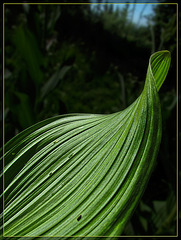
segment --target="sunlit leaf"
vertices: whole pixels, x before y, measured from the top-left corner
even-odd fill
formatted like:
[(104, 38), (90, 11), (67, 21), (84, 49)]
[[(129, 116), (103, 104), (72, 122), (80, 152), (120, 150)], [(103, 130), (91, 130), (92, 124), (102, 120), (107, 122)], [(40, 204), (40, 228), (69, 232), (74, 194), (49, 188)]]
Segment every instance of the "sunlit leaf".
[(25, 130), (16, 136), (5, 145), (5, 165), (4, 172), (5, 176), (4, 191), (5, 202), (4, 215), (4, 236), (117, 236), (121, 235), (127, 222), (135, 209), (143, 193), (153, 169), (161, 140), (161, 109), (157, 90), (159, 90), (167, 74), (170, 63), (170, 52), (162, 51), (152, 55), (150, 59), (144, 88), (140, 96), (127, 108), (123, 111), (109, 115), (79, 114), (73, 114), (54, 117), (39, 123)]

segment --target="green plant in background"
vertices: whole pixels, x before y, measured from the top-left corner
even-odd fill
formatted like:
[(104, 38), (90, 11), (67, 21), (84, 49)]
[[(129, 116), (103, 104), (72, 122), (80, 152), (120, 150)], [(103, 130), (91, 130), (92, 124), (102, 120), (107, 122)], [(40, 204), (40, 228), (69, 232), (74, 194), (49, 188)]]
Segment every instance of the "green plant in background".
[(121, 235), (125, 227), (141, 198), (154, 167), (161, 139), (161, 109), (158, 92), (166, 77), (170, 64), (170, 54), (167, 50), (154, 53), (150, 58), (144, 89), (138, 98), (128, 107), (123, 111), (107, 115), (93, 114), (73, 114), (57, 116), (38, 123), (28, 128), (13, 138), (5, 145), (4, 192), (4, 236), (117, 236)]

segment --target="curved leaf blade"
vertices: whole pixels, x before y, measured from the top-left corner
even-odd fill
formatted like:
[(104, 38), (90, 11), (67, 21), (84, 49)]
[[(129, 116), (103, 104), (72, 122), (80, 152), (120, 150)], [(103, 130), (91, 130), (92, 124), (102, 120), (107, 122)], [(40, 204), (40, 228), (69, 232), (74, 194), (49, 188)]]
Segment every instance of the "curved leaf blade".
[(153, 169), (161, 140), (161, 111), (159, 99), (157, 92), (161, 86), (167, 74), (170, 63), (170, 54), (167, 50), (153, 54), (150, 58), (144, 89), (140, 96), (124, 111), (108, 115), (80, 114), (73, 114), (55, 117), (39, 123), (27, 129), (8, 142), (5, 147), (5, 191), (4, 228), (5, 236), (119, 236), (123, 231), (125, 225), (131, 216), (142, 195)]

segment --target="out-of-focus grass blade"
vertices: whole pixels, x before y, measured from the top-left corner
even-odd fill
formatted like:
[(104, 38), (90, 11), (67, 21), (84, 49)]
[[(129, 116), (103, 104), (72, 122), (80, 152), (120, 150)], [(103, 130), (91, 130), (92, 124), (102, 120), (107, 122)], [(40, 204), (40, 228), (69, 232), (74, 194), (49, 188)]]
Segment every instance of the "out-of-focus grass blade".
[(5, 165), (4, 172), (5, 176), (4, 191), (5, 202), (4, 217), (4, 236), (120, 236), (125, 225), (131, 216), (142, 195), (154, 166), (161, 138), (161, 112), (159, 99), (157, 91), (166, 77), (170, 63), (170, 55), (168, 51), (161, 51), (152, 55), (150, 59), (144, 88), (140, 96), (124, 111), (108, 115), (78, 114), (59, 116), (41, 122), (27, 129), (15, 137), (5, 145)]
[(61, 79), (62, 80), (66, 74), (71, 68), (71, 66), (66, 65), (68, 66), (63, 66), (60, 70), (56, 70), (58, 71), (54, 73), (51, 77), (41, 89), (40, 99), (41, 97), (41, 99), (45, 97), (49, 92), (57, 86)]
[(37, 42), (33, 34), (26, 28), (21, 26), (21, 27), (16, 28), (12, 37), (13, 42), (18, 53), (22, 58), (25, 62), (25, 66), (31, 77), (32, 81), (34, 81), (35, 86), (37, 87), (37, 83), (38, 85), (42, 82), (43, 76), (43, 74), (41, 70), (41, 65), (43, 65), (43, 57), (38, 47)]

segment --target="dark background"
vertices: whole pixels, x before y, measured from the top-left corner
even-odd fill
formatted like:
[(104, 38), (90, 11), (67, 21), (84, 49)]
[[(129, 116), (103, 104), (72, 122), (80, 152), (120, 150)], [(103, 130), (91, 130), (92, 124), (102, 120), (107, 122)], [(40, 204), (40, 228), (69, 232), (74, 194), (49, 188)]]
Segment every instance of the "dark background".
[[(98, 5), (93, 10), (90, 4), (70, 5), (33, 5), (29, 4), (11, 5), (5, 4), (5, 72), (4, 76), (5, 88), (5, 142), (21, 131), (37, 122), (56, 115), (70, 113), (112, 113), (124, 109), (136, 99), (142, 91), (147, 70), (149, 58), (153, 52), (166, 49), (171, 52), (172, 60), (170, 69), (167, 77), (159, 92), (162, 109), (163, 127), (162, 141), (156, 166), (142, 199), (131, 220), (125, 229), (124, 235), (176, 235), (176, 230), (176, 131), (176, 106), (177, 102), (176, 85), (177, 26), (176, 4), (160, 4), (154, 5), (154, 13), (147, 17), (147, 22), (144, 26), (134, 23), (130, 17), (135, 12), (132, 4), (125, 4), (123, 8), (115, 10), (112, 4)], [(144, 16), (144, 11), (140, 17)]]

